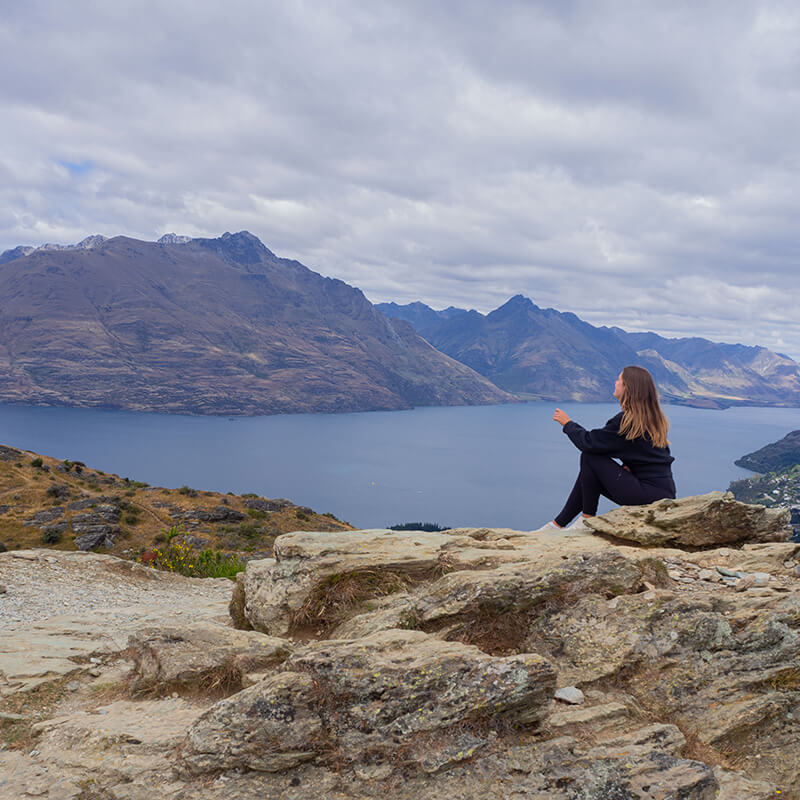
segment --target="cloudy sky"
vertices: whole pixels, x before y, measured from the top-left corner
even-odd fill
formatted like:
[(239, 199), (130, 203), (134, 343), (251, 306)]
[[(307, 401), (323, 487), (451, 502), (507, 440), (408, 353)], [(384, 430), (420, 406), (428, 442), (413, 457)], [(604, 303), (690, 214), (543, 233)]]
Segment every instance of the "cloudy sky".
[(488, 311), (520, 292), (540, 305), (573, 311), (591, 323), (763, 345), (800, 358), (800, 191), (800, 6), (793, 2), (681, 2), (409, 0), (284, 0), (57, 2), (4, 3), (0, 27), (0, 251), (18, 244), (73, 243), (92, 233), (154, 239), (168, 231), (208, 237), (247, 228), (275, 252), (358, 286), (373, 302), (422, 300), (438, 309), (453, 304)]

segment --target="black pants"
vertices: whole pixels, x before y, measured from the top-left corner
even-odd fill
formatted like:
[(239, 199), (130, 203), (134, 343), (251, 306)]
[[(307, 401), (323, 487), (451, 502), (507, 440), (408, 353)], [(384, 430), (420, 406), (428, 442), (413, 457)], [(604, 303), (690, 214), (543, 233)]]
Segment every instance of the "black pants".
[(563, 528), (581, 512), (588, 515), (596, 515), (600, 494), (619, 505), (643, 505), (668, 497), (675, 498), (675, 486), (671, 478), (660, 479), (657, 483), (644, 483), (608, 456), (581, 453), (580, 469), (578, 477), (564, 507), (554, 521)]

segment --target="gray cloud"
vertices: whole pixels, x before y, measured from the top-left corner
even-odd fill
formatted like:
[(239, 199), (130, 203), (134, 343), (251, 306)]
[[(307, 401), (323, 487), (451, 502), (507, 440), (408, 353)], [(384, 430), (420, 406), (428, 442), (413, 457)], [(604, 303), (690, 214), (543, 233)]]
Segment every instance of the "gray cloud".
[(800, 72), (800, 14), (793, 3), (636, 4), (617, 2), (441, 2), (244, 2), (44, 2), (11, 5), (0, 26), (0, 109), (0, 248), (51, 241), (74, 242), (94, 232), (152, 239), (170, 230), (198, 236), (248, 228), (276, 252), (357, 285), (374, 301), (420, 299), (436, 307), (454, 304), (488, 311), (520, 291), (541, 305), (574, 311), (593, 323), (762, 344), (800, 357), (798, 259)]

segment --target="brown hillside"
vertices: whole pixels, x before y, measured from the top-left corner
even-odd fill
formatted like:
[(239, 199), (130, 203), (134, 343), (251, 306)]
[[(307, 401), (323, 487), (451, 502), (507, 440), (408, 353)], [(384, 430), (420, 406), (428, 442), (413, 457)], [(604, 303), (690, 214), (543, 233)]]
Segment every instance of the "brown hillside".
[(107, 538), (92, 550), (135, 559), (142, 551), (164, 542), (170, 530), (178, 529), (186, 542), (197, 549), (207, 548), (240, 553), (246, 557), (271, 555), (273, 541), (278, 534), (295, 530), (324, 531), (352, 530), (351, 526), (329, 514), (321, 514), (283, 499), (271, 500), (253, 495), (228, 495), (182, 487), (174, 489), (156, 487), (89, 468), (77, 462), (66, 462), (0, 445), (0, 544), (9, 550), (45, 547), (62, 550), (76, 550), (81, 535), (102, 534), (105, 525)]

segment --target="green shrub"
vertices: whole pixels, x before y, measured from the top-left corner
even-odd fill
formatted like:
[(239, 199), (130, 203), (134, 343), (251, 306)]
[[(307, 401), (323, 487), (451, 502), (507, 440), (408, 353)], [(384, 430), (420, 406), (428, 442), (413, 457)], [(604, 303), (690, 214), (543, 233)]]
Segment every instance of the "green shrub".
[(302, 511), (298, 510), (295, 514), (296, 518), (303, 521), (306, 521), (310, 519), (309, 515)]
[(186, 485), (183, 485), (177, 490), (179, 494), (186, 495), (193, 495), (194, 491), (193, 489)]
[(249, 508), (245, 511), (249, 516), (255, 519), (265, 519), (267, 515), (264, 511), (257, 509), (253, 508)]
[(34, 467), (35, 468), (40, 468), (43, 466), (43, 462), (42, 458), (38, 457), (34, 457), (30, 462), (30, 465)]
[(178, 543), (169, 545), (165, 550), (153, 549), (153, 558), (146, 562), (151, 567), (180, 574), (189, 577), (225, 577), (233, 580), (237, 573), (245, 569), (246, 563), (236, 556), (209, 549), (198, 551), (193, 550), (190, 546)]
[(62, 540), (62, 533), (57, 527), (47, 527), (42, 533), (41, 539), (44, 544), (56, 544)]
[(138, 511), (129, 510), (123, 514), (122, 518), (122, 522), (129, 525), (133, 526), (139, 523), (139, 518)]
[(245, 539), (251, 540), (256, 538), (262, 533), (262, 527), (254, 523), (243, 522), (239, 524), (237, 533)]
[(165, 538), (167, 542), (171, 542), (171, 540), (177, 536), (185, 534), (185, 531), (178, 525), (172, 526), (169, 530), (165, 532)]

